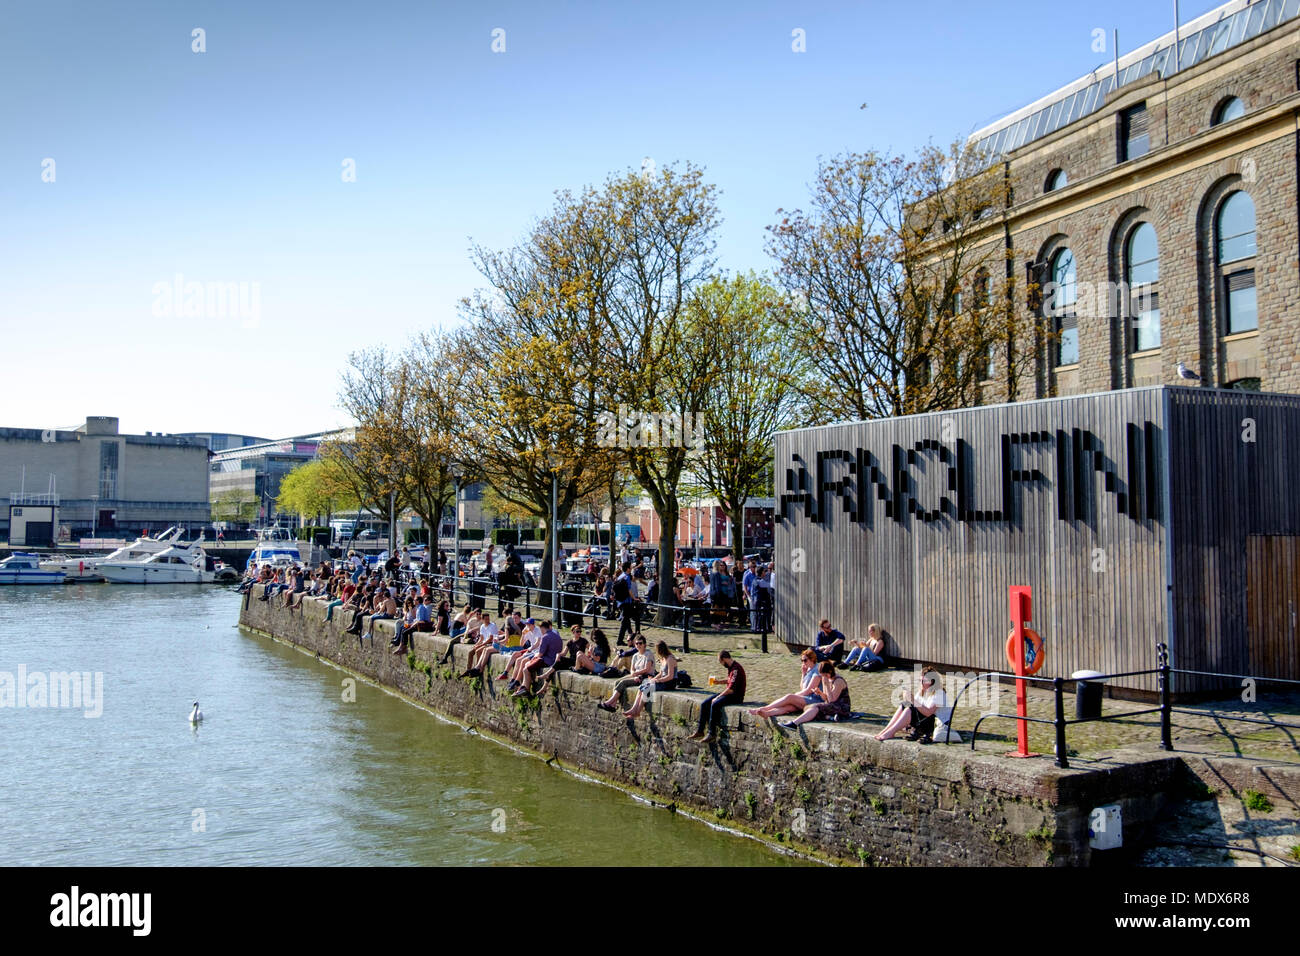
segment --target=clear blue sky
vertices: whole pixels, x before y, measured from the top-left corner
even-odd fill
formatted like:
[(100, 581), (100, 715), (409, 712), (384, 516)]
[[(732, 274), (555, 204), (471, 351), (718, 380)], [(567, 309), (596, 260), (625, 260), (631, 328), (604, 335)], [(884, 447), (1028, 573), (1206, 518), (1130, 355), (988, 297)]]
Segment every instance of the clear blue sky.
[[(0, 7), (0, 317), (6, 340), (6, 403), (0, 426), (50, 427), (77, 424), (87, 415), (117, 415), (125, 431), (231, 431), (276, 437), (344, 424), (336, 399), (338, 372), (350, 351), (369, 345), (399, 346), (416, 330), (456, 322), (456, 301), (481, 284), (466, 255), (470, 240), (501, 247), (518, 240), (558, 189), (598, 182), (611, 172), (690, 159), (721, 189), (720, 261), (727, 270), (768, 269), (763, 230), (778, 209), (802, 205), (819, 155), (949, 142), (1110, 60), (1092, 49), (1094, 28), (1119, 29), (1121, 53), (1173, 28), (1172, 0), (1100, 0), (1087, 4), (939, 2), (507, 3), (292, 0), (5, 2)], [(156, 283), (171, 285), (179, 272), (186, 281), (259, 283), (260, 310), (255, 329), (235, 317), (160, 315)], [(236, 376), (237, 387), (214, 387), (203, 379), (207, 371)], [(1183, 22), (1218, 5), (1185, 0)], [(206, 30), (206, 53), (191, 52), (195, 27)], [(791, 52), (795, 28), (806, 31), (806, 53)], [(493, 29), (505, 29), (505, 53), (492, 53)], [(341, 181), (346, 158), (356, 162), (356, 182)], [(53, 184), (41, 180), (46, 158), (55, 160)]]

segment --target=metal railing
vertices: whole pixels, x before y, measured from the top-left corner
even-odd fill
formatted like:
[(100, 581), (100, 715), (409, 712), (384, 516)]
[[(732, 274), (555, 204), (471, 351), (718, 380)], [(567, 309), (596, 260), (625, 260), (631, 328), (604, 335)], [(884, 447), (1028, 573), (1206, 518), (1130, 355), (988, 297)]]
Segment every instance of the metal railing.
[[(485, 609), (488, 596), (497, 595), (497, 616), (508, 615), (522, 602), (524, 618), (535, 616), (534, 609), (557, 616), (557, 624), (583, 622), (590, 616), (593, 627), (598, 627), (603, 612), (606, 621), (619, 621), (622, 632), (625, 619), (637, 633), (649, 611), (665, 611), (669, 619), (680, 617), (680, 623), (648, 625), (680, 632), (682, 652), (690, 653), (691, 618), (707, 619), (714, 615), (710, 604), (671, 604), (639, 600), (618, 609), (615, 615), (608, 615), (613, 599), (593, 592), (562, 585), (558, 590), (527, 583), (520, 585), (501, 585), (493, 576), (462, 576), (403, 569), (397, 572), (399, 584), (405, 585), (429, 582), (432, 590), (456, 607), (463, 592), (468, 605)], [(728, 619), (733, 614), (756, 615), (762, 653), (767, 653), (772, 621), (772, 608), (753, 609), (734, 605), (728, 608)], [(566, 598), (579, 598), (577, 609), (566, 603)], [(506, 595), (506, 590), (515, 590), (514, 596)]]
[[(1056, 765), (1064, 770), (1069, 768), (1066, 728), (1073, 724), (1120, 720), (1153, 713), (1160, 713), (1160, 750), (1173, 751), (1171, 714), (1178, 713), (1267, 725), (1274, 727), (1300, 730), (1300, 725), (1209, 711), (1173, 708), (1171, 698), (1171, 675), (1177, 674), (1294, 685), (1300, 687), (1300, 681), (1174, 668), (1169, 665), (1167, 644), (1157, 644), (1159, 664), (1157, 668), (1076, 678), (1044, 678), (999, 672), (987, 672), (968, 679), (953, 701), (947, 727), (951, 729), (962, 696), (971, 685), (979, 681), (994, 678), (1019, 680), (1052, 686), (1054, 698), (1054, 717), (1050, 719), (1000, 713), (982, 714), (971, 729), (970, 748), (974, 751), (980, 724), (987, 719), (1006, 719), (1053, 725), (1054, 730)], [(1066, 719), (1064, 715), (1064, 688), (1067, 683), (1073, 683), (1078, 694), (1078, 684), (1098, 683), (1117, 678), (1158, 675), (1159, 706), (1147, 709), (1090, 717)], [(945, 745), (951, 742), (951, 732), (944, 735)]]

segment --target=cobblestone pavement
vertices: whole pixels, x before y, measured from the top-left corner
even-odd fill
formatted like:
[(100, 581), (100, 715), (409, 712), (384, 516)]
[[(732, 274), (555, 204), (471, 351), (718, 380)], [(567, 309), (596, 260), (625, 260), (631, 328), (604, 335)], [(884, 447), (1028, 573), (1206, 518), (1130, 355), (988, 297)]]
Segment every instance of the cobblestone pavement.
[[(1261, 683), (1253, 704), (1234, 699), (1177, 705), (1172, 718), (1172, 738), (1175, 751), (1244, 757), (1300, 764), (1300, 731), (1231, 720), (1240, 716), (1300, 725), (1300, 693), (1271, 693)], [(760, 636), (732, 629), (728, 631), (696, 630), (690, 634), (691, 653), (682, 657), (682, 666), (691, 673), (696, 687), (704, 687), (709, 674), (724, 674), (715, 657), (720, 649), (728, 648), (747, 671), (748, 698), (757, 705), (798, 690), (800, 673), (796, 651), (770, 637), (767, 655), (757, 647)], [(1159, 749), (1160, 713), (1135, 714), (1158, 706), (1154, 703), (1106, 698), (1102, 714), (1116, 719), (1067, 726), (1068, 757), (1080, 766), (1104, 759), (1108, 752), (1122, 748)], [(875, 673), (846, 673), (854, 711), (866, 717), (852, 724), (874, 735), (893, 713), (898, 692), (920, 679), (918, 669), (898, 667)], [(971, 729), (984, 711), (1015, 714), (1014, 685), (980, 682), (965, 692), (953, 724), (969, 747)], [(982, 722), (975, 746), (980, 752), (999, 753), (1016, 748), (1016, 721), (996, 718)], [(1049, 691), (1031, 688), (1028, 695), (1028, 716), (1050, 720), (1054, 718), (1054, 695)], [(1030, 723), (1029, 750), (1049, 755), (1054, 752), (1054, 727)], [(646, 625), (642, 631), (652, 644), (663, 638), (678, 653), (683, 632)], [(613, 645), (619, 622), (601, 622)], [(1066, 694), (1065, 718), (1074, 718), (1074, 694)]]

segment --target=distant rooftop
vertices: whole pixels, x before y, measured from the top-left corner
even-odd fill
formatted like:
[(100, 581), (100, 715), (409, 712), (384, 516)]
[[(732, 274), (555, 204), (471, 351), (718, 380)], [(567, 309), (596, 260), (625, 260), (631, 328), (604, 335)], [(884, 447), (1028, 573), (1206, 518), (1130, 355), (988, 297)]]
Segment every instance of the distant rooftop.
[[(1300, 0), (1234, 0), (1119, 58), (1117, 78), (1114, 62), (1101, 65), (1093, 72), (978, 131), (968, 139), (995, 160), (1100, 109), (1111, 91), (1155, 73), (1166, 77), (1226, 51), (1300, 15)], [(1178, 55), (1174, 55), (1176, 35)]]

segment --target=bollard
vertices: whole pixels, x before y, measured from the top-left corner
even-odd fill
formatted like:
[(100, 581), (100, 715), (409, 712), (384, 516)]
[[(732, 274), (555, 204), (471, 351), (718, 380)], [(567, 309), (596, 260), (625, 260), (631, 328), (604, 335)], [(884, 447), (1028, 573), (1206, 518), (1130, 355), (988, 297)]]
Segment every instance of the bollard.
[(1168, 648), (1166, 644), (1160, 642), (1157, 646), (1159, 657), (1159, 686), (1161, 718), (1161, 738), (1160, 749), (1172, 752), (1171, 727), (1170, 670), (1168, 659)]
[(683, 653), (690, 653), (689, 638), (689, 629), (690, 617), (689, 610), (684, 614), (683, 621), (683, 643), (682, 645)]
[(1055, 700), (1055, 717), (1054, 721), (1056, 742), (1056, 765), (1061, 768), (1068, 769), (1067, 749), (1066, 744), (1066, 727), (1064, 715), (1063, 696), (1063, 679), (1057, 676), (1053, 681)]

